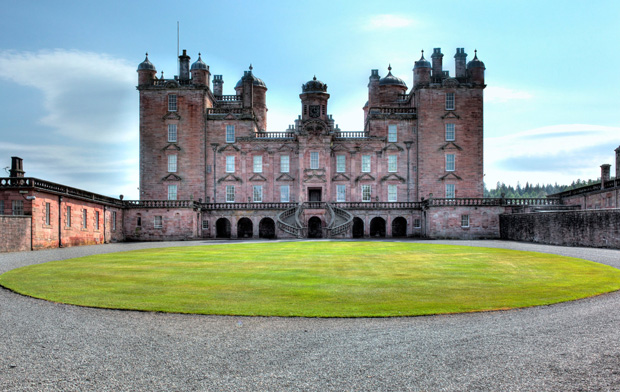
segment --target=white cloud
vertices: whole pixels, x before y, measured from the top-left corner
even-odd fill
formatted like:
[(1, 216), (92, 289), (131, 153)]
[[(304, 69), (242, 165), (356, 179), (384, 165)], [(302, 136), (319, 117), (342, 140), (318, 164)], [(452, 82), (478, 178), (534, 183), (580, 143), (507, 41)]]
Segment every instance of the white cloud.
[(397, 29), (407, 27), (414, 24), (414, 20), (405, 16), (390, 14), (373, 15), (365, 24), (363, 29), (370, 30)]
[(135, 91), (134, 87), (136, 82), (135, 65), (130, 65), (126, 61), (104, 54), (56, 49), (51, 51), (28, 52), (0, 51), (0, 77), (14, 82), (20, 85), (39, 89), (43, 94), (44, 100), (43, 105), (47, 113), (39, 122), (44, 125), (51, 127), (60, 135), (69, 139), (105, 143), (117, 143), (136, 139), (138, 130)]
[(521, 132), (507, 136), (485, 138), (485, 181), (489, 187), (494, 187), (497, 181), (514, 185), (518, 182), (568, 184), (577, 179), (597, 179), (600, 175), (600, 165), (604, 163), (615, 164), (615, 156), (614, 149), (620, 145), (620, 127), (614, 127), (584, 124), (566, 124), (543, 127)]
[(526, 91), (522, 91), (516, 90), (509, 88), (497, 86), (490, 86), (485, 89), (484, 96), (485, 103), (504, 103), (513, 100), (528, 100), (534, 97), (532, 94)]

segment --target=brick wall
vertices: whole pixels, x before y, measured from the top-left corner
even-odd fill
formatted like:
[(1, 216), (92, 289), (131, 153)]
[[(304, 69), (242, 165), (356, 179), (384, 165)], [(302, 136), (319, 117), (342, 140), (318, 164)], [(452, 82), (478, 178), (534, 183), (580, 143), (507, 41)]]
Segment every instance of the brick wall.
[(125, 211), (124, 224), (125, 239), (129, 241), (161, 241), (165, 240), (169, 241), (194, 239), (199, 238), (200, 229), (198, 226), (200, 222), (200, 212), (185, 208), (177, 208), (173, 209), (161, 208), (130, 209)]
[[(426, 216), (426, 236), (435, 239), (470, 239), (499, 238), (500, 234), (500, 228), (499, 215), (504, 212), (504, 207), (432, 207), (425, 212)], [(463, 225), (463, 215), (468, 217), (467, 227)]]
[(589, 210), (512, 214), (505, 214), (500, 216), (500, 232), (502, 240), (514, 240), (556, 245), (620, 248), (620, 209), (607, 209), (605, 210)]
[(30, 223), (31, 221), (29, 216), (18, 216), (0, 215), (0, 237), (0, 252), (5, 252), (26, 251), (31, 250), (31, 228)]

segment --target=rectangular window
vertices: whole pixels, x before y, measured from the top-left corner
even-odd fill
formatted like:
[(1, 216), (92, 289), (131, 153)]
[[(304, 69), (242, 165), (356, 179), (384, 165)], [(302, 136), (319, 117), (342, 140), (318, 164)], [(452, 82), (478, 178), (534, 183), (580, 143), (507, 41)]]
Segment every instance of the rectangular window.
[(362, 185), (362, 202), (370, 202), (371, 200), (371, 186), (369, 185)]
[(446, 154), (446, 171), (455, 171), (455, 155), (453, 154)]
[(370, 172), (371, 170), (371, 156), (369, 155), (363, 155), (362, 158), (362, 164), (361, 171), (364, 172)]
[(67, 206), (66, 209), (66, 227), (71, 227), (71, 206)]
[(162, 216), (155, 216), (154, 219), (154, 228), (162, 228), (163, 226), (163, 220)]
[(419, 219), (414, 219), (414, 228), (421, 228), (421, 220)]
[(455, 198), (455, 185), (453, 184), (446, 184), (446, 198), (451, 199)]
[(345, 202), (346, 200), (346, 186), (344, 185), (337, 185), (336, 189), (337, 191), (337, 202)]
[(45, 223), (46, 225), (50, 225), (51, 218), (50, 213), (50, 207), (51, 209), (50, 203), (45, 203)]
[(257, 203), (258, 202), (262, 202), (262, 185), (256, 185), (258, 186), (253, 186), (253, 202)]
[(116, 211), (113, 211), (112, 214), (112, 231), (116, 231), (116, 221), (117, 215)]
[(234, 143), (235, 141), (235, 126), (233, 125), (226, 125), (226, 143)]
[(389, 125), (388, 128), (388, 142), (397, 142), (397, 125)]
[(177, 200), (177, 185), (168, 185), (168, 200)]
[(311, 152), (310, 155), (310, 168), (313, 169), (319, 169), (319, 153), (317, 152)]
[(256, 173), (262, 173), (263, 169), (262, 164), (262, 156), (254, 156), (253, 159), (253, 172)]
[(226, 172), (229, 173), (234, 173), (235, 171), (235, 156), (226, 156)]
[(236, 186), (228, 185), (226, 187), (226, 202), (229, 203), (235, 202), (235, 187)]
[(341, 173), (346, 171), (346, 156), (344, 155), (337, 155), (336, 158), (336, 171)]
[(397, 156), (395, 155), (389, 155), (388, 158), (388, 172), (396, 172), (397, 170)]
[(24, 215), (23, 200), (15, 200), (13, 201), (12, 202), (12, 215)]
[(287, 185), (284, 185), (280, 186), (280, 201), (283, 202), (288, 202), (290, 201), (289, 186)]
[(388, 202), (396, 202), (397, 200), (397, 185), (388, 185)]
[(177, 142), (177, 125), (175, 124), (168, 124), (168, 142)]
[(84, 209), (82, 211), (82, 227), (83, 229), (87, 229), (88, 225), (87, 224), (87, 211), (88, 210)]
[(99, 230), (99, 211), (95, 211), (95, 220), (94, 224), (95, 230)]
[(469, 215), (462, 215), (461, 218), (461, 227), (465, 227), (463, 228), (469, 227), (470, 224), (469, 219)]
[(280, 157), (280, 168), (282, 173), (288, 173), (290, 169), (290, 159), (288, 155), (284, 155)]
[(455, 139), (455, 124), (451, 123), (447, 123), (449, 124), (445, 124), (445, 140), (448, 141), (454, 141)]
[(169, 94), (168, 97), (168, 111), (177, 111), (177, 95), (175, 94)]
[(175, 155), (169, 155), (168, 158), (168, 172), (176, 172), (177, 170), (177, 156)]
[(4, 215), (5, 214), (4, 212), (5, 204), (4, 200), (0, 200), (0, 215)]
[(141, 216), (139, 216), (137, 217), (137, 221), (136, 225), (139, 227), (141, 227), (142, 219), (141, 221)]
[(202, 229), (204, 230), (208, 230), (209, 228), (209, 221), (207, 220), (203, 220), (202, 223)]
[(455, 97), (454, 93), (446, 93), (446, 103), (445, 101), (446, 106), (446, 110), (454, 110), (455, 108)]

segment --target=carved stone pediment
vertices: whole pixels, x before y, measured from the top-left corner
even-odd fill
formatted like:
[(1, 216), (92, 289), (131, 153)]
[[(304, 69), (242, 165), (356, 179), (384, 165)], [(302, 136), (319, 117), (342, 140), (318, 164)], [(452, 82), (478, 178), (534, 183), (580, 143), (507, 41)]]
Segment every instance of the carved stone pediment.
[(443, 78), (442, 85), (445, 87), (458, 87), (460, 83), (459, 83), (457, 79), (453, 78), (445, 78), (444, 80)]
[(278, 148), (277, 151), (282, 152), (286, 151), (295, 152), (296, 150), (296, 146), (294, 145), (288, 144), (284, 144)]
[(307, 174), (306, 174), (303, 180), (304, 183), (323, 183), (327, 182), (326, 180), (326, 176), (323, 174), (309, 173)]
[(405, 150), (404, 149), (398, 145), (394, 143), (389, 143), (389, 144), (385, 146), (382, 150), (383, 151), (397, 151), (401, 152)]
[(225, 146), (221, 147), (218, 151), (218, 153), (221, 153), (227, 151), (231, 151), (236, 152), (240, 151), (240, 148), (239, 148), (233, 144), (226, 144)]
[(218, 184), (222, 182), (238, 182), (243, 183), (242, 179), (232, 174), (227, 174), (226, 176), (222, 177), (219, 179), (217, 181)]
[(162, 181), (182, 181), (182, 178), (175, 174), (171, 173), (166, 176), (162, 178)]
[(363, 173), (362, 175), (358, 176), (355, 180), (356, 183), (364, 181), (375, 181), (375, 178), (371, 175), (368, 173)]
[(175, 151), (179, 151), (182, 149), (175, 143), (169, 143), (169, 144), (161, 150), (166, 151), (171, 151), (169, 150)]
[(462, 148), (455, 143), (451, 141), (443, 145), (439, 150), (450, 150), (454, 149), (459, 150), (463, 150)]
[(445, 119), (460, 119), (460, 116), (458, 115), (453, 111), (448, 111), (440, 118)]
[(176, 112), (168, 112), (167, 114), (163, 116), (163, 119), (166, 120), (180, 120), (181, 118), (181, 116)]
[(278, 178), (277, 176), (276, 181), (294, 181), (295, 179), (287, 173), (282, 173)]
[(462, 178), (457, 175), (457, 174), (453, 172), (450, 172), (439, 178), (439, 180), (444, 181), (447, 179), (452, 179), (462, 180)]
[(342, 173), (337, 173), (334, 177), (333, 175), (332, 181), (338, 182), (339, 181), (346, 181), (346, 182), (350, 181), (350, 177)]
[(249, 181), (267, 181), (267, 179), (265, 177), (258, 173), (254, 173), (249, 179)]
[(309, 120), (311, 121), (307, 121), (303, 124), (302, 132), (311, 135), (320, 135), (324, 133), (328, 128), (326, 123), (320, 120)]
[(349, 152), (349, 150), (347, 147), (342, 144), (335, 144), (335, 145), (331, 147), (332, 152)]
[(381, 178), (381, 182), (392, 181), (397, 181), (401, 183), (405, 183), (406, 181), (404, 178), (394, 173), (392, 173), (390, 174), (385, 176)]
[(229, 120), (234, 120), (236, 119), (234, 115), (232, 113), (228, 113), (224, 118), (224, 119)]
[(176, 81), (169, 81), (165, 83), (165, 87), (168, 88), (178, 88), (180, 86), (178, 82)]

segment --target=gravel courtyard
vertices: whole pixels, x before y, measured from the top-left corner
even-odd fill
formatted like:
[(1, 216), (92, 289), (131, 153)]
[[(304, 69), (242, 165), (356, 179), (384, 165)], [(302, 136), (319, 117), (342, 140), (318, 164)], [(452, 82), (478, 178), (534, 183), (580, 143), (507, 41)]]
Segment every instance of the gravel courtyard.
[[(203, 316), (92, 309), (53, 303), (21, 296), (0, 288), (0, 390), (5, 391), (501, 391), (620, 391), (620, 291), (574, 302), (518, 310), (424, 317), (372, 319), (323, 319)], [(0, 273), (20, 266), (87, 255), (151, 247), (209, 245), (220, 241), (161, 243), (125, 243), (30, 252), (0, 254)], [(620, 268), (620, 250), (557, 247), (523, 243), (495, 241), (428, 241), (434, 243), (496, 247), (552, 253), (583, 258)]]

